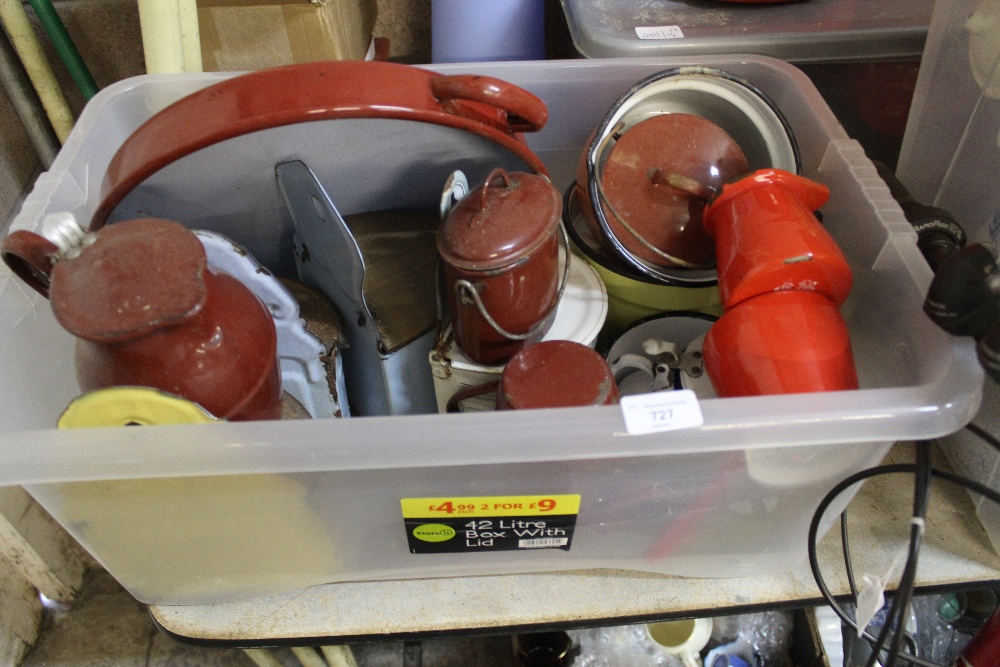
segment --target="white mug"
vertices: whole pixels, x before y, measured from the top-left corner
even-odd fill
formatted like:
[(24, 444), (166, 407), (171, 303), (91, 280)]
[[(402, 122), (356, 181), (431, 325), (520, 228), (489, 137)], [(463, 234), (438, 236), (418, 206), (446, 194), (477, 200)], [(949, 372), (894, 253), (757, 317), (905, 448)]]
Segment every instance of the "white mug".
[(650, 623), (646, 625), (646, 633), (650, 640), (663, 652), (680, 657), (686, 667), (701, 667), (700, 651), (706, 646), (711, 636), (713, 628), (713, 622), (711, 618), (700, 618)]

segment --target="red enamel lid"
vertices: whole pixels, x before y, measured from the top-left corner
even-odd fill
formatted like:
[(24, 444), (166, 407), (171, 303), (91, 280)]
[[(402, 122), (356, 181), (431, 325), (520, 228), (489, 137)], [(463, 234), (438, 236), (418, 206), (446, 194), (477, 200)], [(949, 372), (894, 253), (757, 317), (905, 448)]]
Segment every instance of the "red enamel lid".
[(208, 296), (202, 275), (206, 267), (206, 255), (198, 238), (181, 224), (168, 220), (148, 218), (126, 221), (103, 228), (92, 243), (83, 247), (78, 256), (59, 260), (52, 270), (50, 298), (55, 316), (62, 326), (78, 337), (97, 342), (111, 342), (127, 340), (161, 327), (180, 323), (197, 314)]
[(507, 364), (502, 375), (498, 391), (500, 404), (504, 407), (514, 409), (529, 409), (617, 404), (619, 395), (613, 374), (604, 358), (594, 350), (582, 344), (564, 340), (552, 340), (538, 343), (522, 349)]
[(451, 210), (440, 228), (437, 242), (439, 253), (448, 264), (470, 271), (484, 271), (506, 267), (530, 255), (553, 235), (560, 223), (562, 212), (562, 198), (547, 177), (520, 172), (509, 173), (499, 168), (492, 171), (482, 186), (471, 192)]
[[(721, 127), (703, 117), (681, 113), (669, 113), (651, 117), (626, 130), (610, 150), (601, 175), (608, 201), (639, 235), (663, 252), (696, 265), (711, 265), (714, 260), (714, 244), (703, 228), (701, 219), (706, 200), (721, 189), (722, 184), (749, 172), (748, 161), (739, 145)], [(616, 237), (634, 253), (657, 265), (664, 264), (664, 260), (643, 246), (612, 217), (610, 221)]]

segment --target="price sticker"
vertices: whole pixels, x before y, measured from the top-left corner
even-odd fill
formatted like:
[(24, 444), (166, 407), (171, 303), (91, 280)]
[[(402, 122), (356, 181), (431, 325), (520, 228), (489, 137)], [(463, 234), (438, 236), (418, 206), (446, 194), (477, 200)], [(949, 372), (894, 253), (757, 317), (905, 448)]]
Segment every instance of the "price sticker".
[(692, 390), (676, 390), (621, 397), (620, 404), (628, 433), (632, 435), (637, 435), (699, 427), (705, 422), (696, 396)]
[(401, 498), (401, 506), (410, 552), (414, 554), (477, 553), (487, 551), (520, 551), (544, 549), (570, 550), (582, 496), (574, 494), (557, 495), (425, 498)]
[(675, 25), (670, 26), (635, 27), (635, 31), (639, 39), (646, 40), (655, 40), (682, 39), (684, 36), (680, 27)]

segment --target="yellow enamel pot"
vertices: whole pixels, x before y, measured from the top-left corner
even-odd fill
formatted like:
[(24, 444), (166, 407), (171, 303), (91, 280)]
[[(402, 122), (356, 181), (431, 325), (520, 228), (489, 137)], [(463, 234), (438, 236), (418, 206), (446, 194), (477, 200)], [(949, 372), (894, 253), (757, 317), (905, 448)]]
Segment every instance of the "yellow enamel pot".
[(633, 270), (600, 246), (579, 213), (575, 188), (571, 186), (564, 196), (563, 216), (565, 226), (575, 252), (593, 266), (604, 282), (608, 293), (608, 314), (598, 343), (614, 339), (635, 322), (651, 315), (671, 311), (695, 311), (713, 315), (721, 315), (722, 307), (717, 285), (717, 274), (713, 271), (694, 271), (676, 269), (676, 279), (669, 282), (658, 282)]

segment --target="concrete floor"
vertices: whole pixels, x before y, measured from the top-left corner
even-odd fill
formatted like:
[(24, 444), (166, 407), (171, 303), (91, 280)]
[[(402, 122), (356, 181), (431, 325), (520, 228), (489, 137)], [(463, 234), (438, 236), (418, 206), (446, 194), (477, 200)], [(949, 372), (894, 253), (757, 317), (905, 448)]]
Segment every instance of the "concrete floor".
[[(77, 600), (70, 609), (49, 609), (39, 641), (22, 662), (23, 667), (254, 667), (256, 662), (242, 649), (197, 647), (178, 642), (159, 631), (152, 622), (144, 605), (136, 601), (107, 573), (99, 569), (91, 572)], [(514, 667), (509, 636), (488, 636), (446, 639), (433, 639), (407, 644), (392, 642), (355, 645), (352, 650), (359, 667), (453, 667), (461, 665), (483, 667)], [(304, 667), (289, 648), (268, 649), (270, 656), (257, 656), (258, 660), (266, 660), (274, 667)]]

